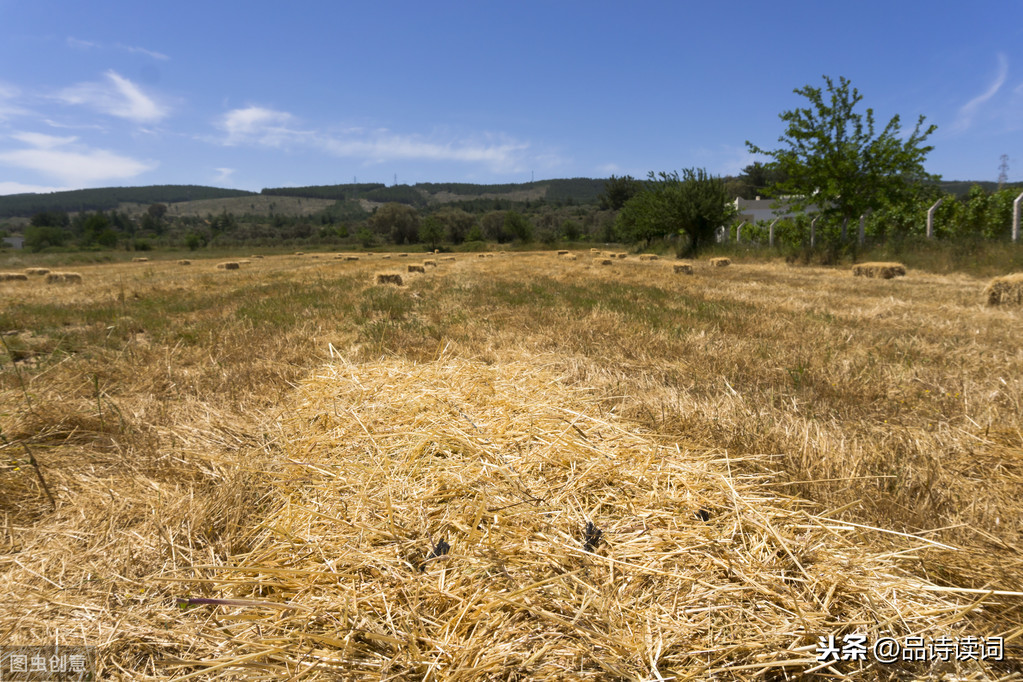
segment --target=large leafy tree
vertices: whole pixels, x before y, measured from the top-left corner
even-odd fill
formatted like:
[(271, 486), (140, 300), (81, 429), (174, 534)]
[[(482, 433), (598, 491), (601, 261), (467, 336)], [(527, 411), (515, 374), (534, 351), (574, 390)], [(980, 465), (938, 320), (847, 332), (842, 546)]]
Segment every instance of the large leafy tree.
[(704, 169), (684, 169), (681, 175), (677, 172), (656, 174), (651, 172), (642, 190), (626, 202), (618, 216), (616, 226), (620, 236), (631, 241), (644, 241), (649, 244), (652, 239), (675, 234), (688, 235), (687, 255), (693, 255), (711, 241), (717, 228), (731, 221), (735, 213), (734, 205), (730, 202), (726, 184), (722, 179), (708, 174)]
[(933, 124), (924, 129), (925, 116), (920, 116), (911, 134), (903, 136), (899, 115), (895, 115), (880, 132), (876, 132), (873, 108), (867, 108), (864, 115), (855, 110), (864, 97), (842, 76), (836, 84), (830, 77), (824, 76), (826, 88), (818, 88), (808, 85), (793, 91), (808, 100), (808, 106), (781, 113), (780, 117), (788, 126), (778, 141), (785, 146), (770, 152), (746, 140), (749, 151), (772, 159), (764, 169), (779, 173), (783, 179), (773, 184), (769, 192), (775, 196), (789, 196), (790, 205), (799, 210), (815, 204), (826, 216), (842, 220), (843, 224), (869, 211), (901, 203), (911, 196), (921, 182), (938, 179), (925, 172), (923, 165), (926, 155), (934, 148), (923, 143), (937, 128)]
[(395, 244), (414, 243), (418, 242), (419, 216), (416, 210), (410, 206), (395, 202), (391, 202), (379, 207), (370, 219), (370, 223), (377, 234), (384, 235), (389, 235)]
[(604, 191), (599, 197), (599, 205), (602, 210), (620, 210), (628, 201), (642, 190), (642, 183), (628, 175), (617, 177), (612, 174), (605, 184)]

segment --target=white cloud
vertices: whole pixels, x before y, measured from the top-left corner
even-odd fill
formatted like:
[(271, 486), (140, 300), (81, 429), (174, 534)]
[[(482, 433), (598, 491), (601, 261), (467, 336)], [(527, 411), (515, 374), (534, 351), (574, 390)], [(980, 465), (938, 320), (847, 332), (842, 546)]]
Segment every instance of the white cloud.
[(71, 190), (73, 188), (68, 187), (33, 185), (17, 182), (5, 181), (0, 181), (0, 196), (6, 195), (28, 193), (47, 193)]
[(612, 162), (603, 164), (597, 167), (598, 171), (604, 174), (613, 174), (618, 173), (621, 169), (619, 165)]
[(57, 99), (69, 104), (88, 106), (107, 114), (141, 123), (158, 121), (169, 114), (168, 108), (147, 95), (131, 81), (112, 70), (106, 72), (106, 82), (93, 82), (81, 83), (63, 90), (57, 95)]
[(21, 93), (19, 89), (14, 86), (0, 82), (0, 122), (13, 117), (27, 115), (29, 112), (25, 109), (15, 104), (15, 100), (20, 97)]
[(89, 148), (83, 145), (74, 145), (75, 137), (62, 138), (36, 133), (17, 133), (11, 137), (31, 146), (25, 148), (0, 152), (0, 164), (33, 171), (56, 179), (69, 186), (78, 187), (109, 180), (131, 178), (156, 167), (157, 163), (141, 161), (106, 150)]
[(169, 60), (168, 56), (162, 53), (146, 49), (141, 47), (125, 45), (121, 43), (116, 43), (108, 48), (108, 47), (98, 42), (82, 40), (72, 37), (67, 37), (67, 46), (79, 49), (115, 49), (125, 51), (132, 53), (143, 54), (152, 58), (163, 61)]
[(452, 139), (442, 140), (419, 135), (397, 134), (385, 129), (350, 128), (342, 131), (307, 130), (298, 126), (296, 117), (288, 112), (256, 106), (230, 110), (220, 118), (216, 126), (226, 134), (218, 141), (226, 146), (249, 145), (286, 149), (311, 148), (341, 157), (359, 159), (366, 163), (380, 163), (393, 160), (409, 160), (446, 161), (486, 165), (495, 170), (521, 170), (525, 165), (522, 157), (530, 145), (502, 136), (485, 135), (467, 139)]
[(1006, 81), (1008, 73), (1008, 59), (1004, 53), (998, 53), (999, 68), (995, 78), (985, 91), (972, 99), (960, 108), (956, 120), (951, 127), (953, 131), (964, 131), (971, 126), (976, 115), (981, 108), (985, 104), (995, 96)]
[(236, 171), (236, 169), (223, 167), (221, 168), (216, 168), (213, 170), (217, 171), (217, 175), (214, 179), (214, 182), (227, 182), (230, 178)]

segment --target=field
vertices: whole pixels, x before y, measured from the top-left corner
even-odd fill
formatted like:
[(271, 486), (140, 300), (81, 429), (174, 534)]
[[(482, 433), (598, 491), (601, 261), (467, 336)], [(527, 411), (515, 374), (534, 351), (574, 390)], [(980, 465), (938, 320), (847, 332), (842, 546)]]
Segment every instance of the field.
[[(741, 262), (720, 269), (698, 261), (693, 275), (673, 274), (671, 258), (642, 263), (633, 255), (607, 266), (537, 253), (462, 254), (416, 275), (405, 271), (421, 257), (272, 255), (224, 272), (211, 260), (75, 265), (83, 283), (46, 285), (40, 277), (0, 283), (0, 599), (0, 643), (96, 645), (102, 679), (804, 679), (1008, 679), (1023, 673), (1023, 429), (1023, 309), (983, 305), (983, 278), (915, 272), (893, 280), (854, 278), (849, 270)], [(819, 639), (856, 633), (897, 637), (1004, 638), (1004, 660), (816, 661)], [(373, 284), (379, 271), (403, 272), (405, 286)]]
[[(215, 199), (206, 199), (168, 204), (168, 217), (206, 217), (210, 215), (219, 215), (226, 212), (239, 216), (243, 215), (264, 216), (273, 215), (306, 216), (318, 213), (335, 204), (333, 200), (280, 196), (253, 195), (249, 196)], [(134, 204), (122, 204), (119, 209), (131, 215), (139, 215), (147, 211), (148, 205)]]

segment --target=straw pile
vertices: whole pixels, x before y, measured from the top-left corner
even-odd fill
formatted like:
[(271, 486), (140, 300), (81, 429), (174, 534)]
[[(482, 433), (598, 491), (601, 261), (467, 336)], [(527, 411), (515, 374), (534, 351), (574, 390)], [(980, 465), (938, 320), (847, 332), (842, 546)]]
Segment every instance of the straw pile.
[(449, 256), (447, 257), (441, 257), (439, 260), (443, 262), (451, 262), (456, 261), (454, 257)]
[(615, 255), (619, 259), (623, 259), (627, 258), (628, 253), (624, 252), (620, 252)]
[(716, 257), (714, 258), (710, 258), (709, 262), (712, 267), (725, 267), (730, 266), (731, 262), (729, 258), (725, 257)]
[(392, 257), (391, 254), (384, 254), (380, 257), (383, 259), (389, 259)]
[(375, 280), (376, 284), (394, 284), (398, 286), (403, 286), (404, 282), (402, 274), (394, 272), (380, 272), (375, 274)]
[(361, 259), (357, 256), (352, 255), (348, 255), (344, 257), (345, 262), (346, 261), (358, 261)]
[(690, 275), (694, 274), (694, 267), (690, 264), (673, 264), (673, 270), (675, 274), (685, 274)]
[(255, 259), (263, 259), (264, 257), (263, 255), (259, 255), (253, 254), (255, 255), (251, 255), (250, 258)]
[(562, 256), (567, 255), (570, 253), (568, 250), (558, 250), (557, 253), (558, 256)]
[(642, 254), (638, 256), (640, 261), (651, 261), (658, 260), (659, 257), (655, 254)]
[(1015, 273), (1008, 275), (994, 278), (987, 286), (984, 291), (984, 295), (987, 305), (1016, 304), (1023, 304), (1023, 273)]
[(599, 253), (599, 250), (595, 248), (590, 248), (590, 252), (593, 253)]
[(595, 258), (592, 262), (596, 265), (608, 266), (613, 264), (613, 261), (609, 258)]
[[(811, 514), (806, 503), (780, 494), (759, 477), (733, 475), (738, 463), (721, 450), (698, 449), (651, 435), (620, 419), (589, 390), (572, 385), (540, 360), (491, 364), (443, 358), (423, 365), (392, 359), (360, 365), (338, 362), (301, 385), (272, 432), (278, 467), (270, 468), (266, 508), (239, 551), (222, 562), (169, 569), (163, 583), (187, 605), (160, 634), (160, 675), (233, 675), (305, 679), (782, 679), (825, 667), (814, 660), (819, 637), (858, 631), (869, 636), (959, 636), (959, 617), (974, 599), (959, 600), (901, 569), (915, 560), (864, 542), (863, 529)], [(878, 679), (877, 664), (868, 660), (834, 662), (823, 671), (830, 678)], [(884, 671), (936, 679), (928, 663), (897, 663)], [(983, 663), (953, 661), (939, 671), (980, 673)], [(166, 656), (169, 639), (180, 657)]]
[(438, 265), (436, 260), (424, 260), (423, 264), (424, 266), (437, 267), (437, 264)]
[(176, 262), (180, 265), (191, 265), (191, 261), (190, 260), (182, 259), (183, 260), (179, 260)]
[(241, 265), (250, 264), (251, 262), (250, 260), (246, 259), (242, 259), (237, 262)]
[(134, 257), (133, 259), (132, 257), (132, 262), (136, 262), (140, 263), (149, 261), (149, 258), (145, 257)]
[(46, 277), (46, 281), (48, 284), (57, 283), (81, 283), (83, 279), (81, 273), (71, 272), (49, 272)]
[(33, 275), (42, 276), (49, 274), (50, 270), (48, 268), (36, 267), (25, 268), (25, 274), (29, 275)]
[(408, 254), (406, 253), (399, 253), (398, 256), (400, 258), (408, 257)]
[(0, 272), (0, 281), (28, 281), (28, 275), (24, 273)]
[(853, 275), (867, 277), (889, 279), (906, 275), (906, 269), (903, 264), (894, 262), (869, 262), (855, 265), (853, 268)]
[(240, 264), (235, 261), (228, 261), (226, 262), (222, 262), (217, 264), (216, 268), (226, 270), (234, 270), (240, 268)]
[(566, 260), (576, 261), (579, 257), (575, 254), (569, 254), (560, 257)]
[(407, 267), (407, 273), (425, 273), (425, 269), (424, 265), (413, 264), (409, 264)]

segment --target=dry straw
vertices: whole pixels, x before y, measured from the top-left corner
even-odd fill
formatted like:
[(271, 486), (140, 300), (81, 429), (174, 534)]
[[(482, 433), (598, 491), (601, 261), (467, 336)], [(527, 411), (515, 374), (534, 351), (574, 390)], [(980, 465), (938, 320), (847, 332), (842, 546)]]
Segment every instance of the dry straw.
[(613, 261), (609, 258), (596, 258), (592, 260), (595, 265), (608, 266), (613, 264)]
[(731, 265), (731, 260), (726, 257), (715, 257), (709, 259), (709, 262), (712, 267), (726, 267)]
[(425, 269), (424, 265), (410, 264), (407, 267), (407, 273), (425, 273)]
[(240, 268), (240, 264), (235, 261), (228, 261), (226, 262), (222, 262), (217, 264), (216, 268), (226, 270), (235, 270)]
[(32, 267), (24, 269), (25, 274), (30, 275), (43, 276), (49, 274), (50, 270), (51, 269), (39, 267)]
[(26, 281), (29, 279), (27, 274), (23, 273), (4, 272), (0, 272), (0, 281)]
[(888, 279), (906, 275), (906, 268), (903, 264), (894, 262), (869, 262), (855, 265), (852, 270), (854, 276)]
[(404, 282), (402, 274), (394, 272), (380, 272), (375, 274), (375, 280), (376, 284), (394, 284), (398, 286), (403, 286)]
[(1023, 273), (1016, 273), (994, 278), (987, 286), (984, 291), (984, 297), (987, 305), (1023, 304)]
[(48, 284), (57, 283), (81, 283), (83, 279), (81, 273), (71, 272), (49, 272), (46, 277), (46, 281)]
[(640, 261), (652, 261), (657, 260), (660, 258), (655, 254), (642, 254), (638, 256)]
[[(574, 384), (541, 359), (492, 364), (445, 358), (421, 364), (396, 359), (326, 366), (297, 389), (272, 431), (275, 466), (267, 466), (263, 509), (238, 552), (215, 562), (169, 568), (160, 582), (189, 609), (175, 613), (157, 605), (148, 621), (161, 623), (158, 642), (175, 642), (176, 655), (154, 654), (160, 678), (259, 674), (260, 679), (595, 679), (796, 679), (822, 669), (831, 678), (878, 679), (875, 661), (836, 661), (826, 668), (815, 660), (819, 638), (860, 632), (870, 644), (882, 636), (969, 636), (962, 614), (980, 604), (973, 597), (961, 598), (914, 575), (911, 569), (932, 541), (913, 537), (917, 550), (901, 553), (871, 542), (872, 531), (814, 513), (806, 501), (780, 494), (767, 477), (736, 472), (773, 469), (767, 455), (735, 460), (723, 449), (699, 447), (651, 434), (618, 417), (595, 392)], [(934, 678), (927, 663), (899, 662), (884, 669), (897, 677)], [(986, 663), (952, 659), (941, 671), (950, 675), (982, 675)], [(145, 606), (130, 600), (118, 618), (135, 623)]]
[(673, 264), (673, 272), (676, 274), (685, 274), (690, 275), (694, 274), (694, 267), (690, 264)]

